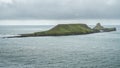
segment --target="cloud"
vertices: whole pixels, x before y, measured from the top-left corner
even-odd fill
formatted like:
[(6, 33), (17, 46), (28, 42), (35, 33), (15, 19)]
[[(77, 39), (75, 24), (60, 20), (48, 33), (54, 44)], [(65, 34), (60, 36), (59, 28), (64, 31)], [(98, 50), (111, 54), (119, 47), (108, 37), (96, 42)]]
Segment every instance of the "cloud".
[(108, 0), (106, 3), (106, 4), (111, 5), (115, 5), (117, 1), (115, 0)]
[(0, 0), (0, 5), (1, 3), (0, 8), (0, 19), (97, 19), (95, 18), (100, 19), (104, 18), (107, 19), (119, 19), (120, 17), (120, 6), (119, 8), (120, 4), (120, 1), (118, 0)]
[(0, 5), (1, 3), (6, 4), (12, 4), (13, 2), (13, 0), (0, 0)]

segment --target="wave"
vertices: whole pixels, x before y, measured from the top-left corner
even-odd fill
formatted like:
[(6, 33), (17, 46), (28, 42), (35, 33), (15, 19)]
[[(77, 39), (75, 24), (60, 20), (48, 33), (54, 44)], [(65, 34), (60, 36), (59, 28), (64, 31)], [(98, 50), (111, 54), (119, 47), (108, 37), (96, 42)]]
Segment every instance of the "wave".
[(0, 34), (0, 38), (4, 38), (9, 37), (18, 36), (20, 35), (6, 35)]

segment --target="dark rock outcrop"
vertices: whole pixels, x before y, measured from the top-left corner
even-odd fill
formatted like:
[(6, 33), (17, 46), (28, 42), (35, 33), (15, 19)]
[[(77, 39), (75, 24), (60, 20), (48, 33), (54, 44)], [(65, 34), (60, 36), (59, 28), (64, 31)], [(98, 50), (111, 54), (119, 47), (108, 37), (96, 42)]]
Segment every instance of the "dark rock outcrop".
[(95, 27), (92, 29), (100, 30), (104, 29), (103, 25), (102, 27), (100, 23), (97, 23)]
[(100, 25), (102, 24), (98, 23), (97, 23), (95, 27), (93, 29), (94, 31), (99, 32), (105, 32), (116, 31), (116, 28), (106, 28)]

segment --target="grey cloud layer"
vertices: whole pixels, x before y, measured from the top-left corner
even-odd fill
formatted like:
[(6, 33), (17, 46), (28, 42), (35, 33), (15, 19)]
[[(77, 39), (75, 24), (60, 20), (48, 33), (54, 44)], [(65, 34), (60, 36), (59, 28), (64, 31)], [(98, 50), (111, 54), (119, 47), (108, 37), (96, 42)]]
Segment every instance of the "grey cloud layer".
[(86, 19), (91, 18), (89, 19), (94, 18), (94, 19), (96, 18), (100, 19), (101, 18), (105, 18), (109, 19), (110, 18), (115, 19), (119, 19), (120, 17), (120, 6), (119, 8), (120, 4), (120, 0), (13, 0), (13, 3), (11, 4), (0, 4), (0, 19), (79, 19), (83, 18)]

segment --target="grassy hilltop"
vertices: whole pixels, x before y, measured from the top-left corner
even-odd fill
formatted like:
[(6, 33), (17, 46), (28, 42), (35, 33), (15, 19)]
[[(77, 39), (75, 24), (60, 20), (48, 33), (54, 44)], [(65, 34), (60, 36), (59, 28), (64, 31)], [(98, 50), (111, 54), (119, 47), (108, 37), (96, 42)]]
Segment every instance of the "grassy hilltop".
[(26, 34), (20, 34), (20, 36), (9, 37), (7, 38), (21, 37), (28, 37), (43, 36), (60, 36), (73, 35), (77, 35), (88, 34), (101, 32), (105, 32), (116, 31), (116, 28), (105, 28), (102, 26), (101, 25), (99, 22), (93, 29), (89, 27), (85, 24), (59, 24), (52, 28), (52, 29), (45, 31), (37, 32)]
[(61, 24), (57, 25), (51, 29), (46, 31), (38, 32), (37, 32), (30, 34), (22, 34), (22, 36), (27, 36), (25, 37), (30, 36), (55, 36), (68, 35), (72, 35), (85, 34), (93, 33), (94, 31), (89, 27), (85, 24)]

